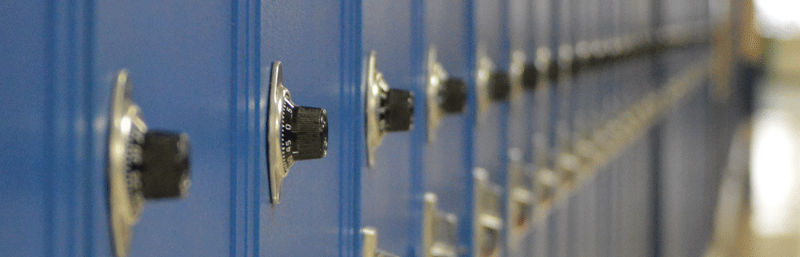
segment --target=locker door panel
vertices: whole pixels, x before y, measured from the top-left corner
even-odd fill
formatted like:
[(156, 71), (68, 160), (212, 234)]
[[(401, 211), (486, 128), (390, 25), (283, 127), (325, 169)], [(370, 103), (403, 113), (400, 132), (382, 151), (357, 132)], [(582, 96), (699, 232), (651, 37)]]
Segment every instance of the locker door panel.
[[(509, 53), (511, 56), (509, 65), (520, 64), (524, 70), (524, 64), (532, 63), (535, 57), (535, 48), (533, 44), (532, 29), (532, 20), (531, 9), (532, 1), (528, 0), (510, 0), (509, 5)], [(512, 91), (509, 110), (508, 141), (508, 146), (522, 150), (522, 156), (525, 163), (531, 163), (531, 128), (534, 120), (532, 116), (534, 94), (533, 90), (525, 89), (521, 92)], [(515, 55), (522, 55), (522, 60), (518, 61), (514, 59)]]
[[(484, 110), (478, 110), (474, 136), (476, 167), (483, 167), (490, 171), (492, 182), (505, 185), (505, 167), (507, 152), (507, 137), (509, 104), (507, 99), (493, 102)], [(477, 61), (479, 64), (484, 56), (494, 63), (496, 71), (508, 72), (510, 55), (509, 51), (508, 24), (508, 1), (504, 0), (497, 1), (481, 0), (474, 3), (476, 17), (475, 21)]]
[(472, 202), (472, 189), (473, 183), (471, 171), (473, 167), (472, 158), (472, 130), (474, 122), (474, 47), (472, 26), (471, 1), (423, 1), (424, 21), (425, 52), (435, 46), (438, 60), (450, 76), (464, 80), (467, 85), (467, 103), (463, 113), (443, 116), (437, 128), (431, 133), (434, 137), (422, 146), (423, 171), (423, 191), (435, 193), (438, 197), (440, 211), (456, 214), (458, 220), (458, 234), (459, 246), (470, 250), (472, 238), (471, 228)]
[[(260, 67), (262, 74), (267, 74), (274, 61), (282, 61), (284, 84), (291, 94), (292, 101), (297, 104), (327, 109), (329, 128), (328, 133), (329, 137), (327, 155), (321, 159), (296, 162), (283, 181), (280, 204), (270, 203), (266, 170), (259, 170), (260, 176), (258, 190), (259, 203), (248, 210), (258, 213), (258, 251), (261, 256), (337, 256), (340, 248), (340, 215), (354, 215), (340, 210), (340, 197), (346, 197), (340, 190), (340, 178), (353, 171), (340, 167), (341, 143), (345, 140), (353, 140), (353, 138), (344, 138), (343, 128), (346, 122), (355, 122), (354, 113), (344, 113), (340, 105), (343, 62), (342, 51), (342, 23), (343, 17), (341, 1), (299, 1), (283, 2), (261, 1), (260, 46)], [(354, 149), (343, 149), (350, 152)], [(342, 244), (350, 241), (344, 240)]]
[[(98, 95), (108, 96), (113, 75), (121, 69), (129, 70), (133, 88), (133, 98), (140, 106), (150, 128), (161, 128), (181, 131), (189, 134), (192, 141), (191, 175), (192, 184), (187, 197), (177, 200), (148, 201), (143, 208), (140, 221), (134, 229), (130, 255), (141, 256), (170, 254), (176, 256), (227, 255), (229, 251), (230, 217), (231, 109), (231, 4), (226, 1), (207, 1), (202, 3), (174, 1), (116, 1), (98, 2), (95, 8), (95, 54), (93, 60), (95, 71), (95, 84)], [(108, 107), (104, 104), (97, 115), (104, 118)]]
[[(410, 183), (411, 176), (418, 173), (411, 173), (410, 146), (412, 133), (418, 133), (425, 128), (421, 123), (425, 116), (414, 116), (412, 131), (387, 132), (383, 135), (382, 142), (376, 147), (374, 167), (369, 167), (366, 162), (361, 162), (361, 204), (361, 225), (377, 228), (379, 249), (398, 255), (405, 255), (410, 245), (417, 242), (410, 242), (409, 228), (410, 216), (409, 204), (412, 199)], [(370, 52), (374, 51), (377, 63), (376, 67), (382, 74), (389, 87), (393, 89), (413, 90), (420, 76), (422, 63), (412, 63), (413, 54), (420, 55), (411, 51), (412, 37), (411, 28), (411, 1), (379, 1), (369, 0), (362, 3), (362, 59), (367, 57)], [(422, 108), (424, 96), (417, 91), (414, 97), (415, 108)], [(364, 152), (365, 145), (359, 145), (357, 149)], [(368, 93), (368, 87), (363, 93)], [(361, 99), (358, 103), (365, 103)]]
[[(507, 192), (506, 183), (508, 151), (510, 95), (507, 95), (501, 99), (491, 99), (486, 109), (482, 109), (480, 95), (476, 93), (477, 101), (477, 106), (475, 130), (473, 135), (475, 167), (485, 168), (488, 172), (489, 181), (502, 188), (498, 213), (501, 220), (506, 218), (506, 200)], [(484, 72), (490, 73), (486, 86), (490, 95), (500, 84), (493, 80), (493, 76), (504, 76), (506, 81), (510, 80), (508, 76), (510, 56), (508, 32), (509, 14), (509, 1), (505, 0), (496, 1), (480, 0), (474, 2), (476, 42), (476, 84), (480, 85)], [(508, 253), (505, 236), (509, 228), (502, 228), (496, 240), (499, 245), (498, 251), (504, 256)], [(493, 62), (494, 67), (483, 71), (486, 60)], [(477, 240), (474, 244), (480, 244)], [(476, 256), (480, 253), (472, 253)]]
[[(512, 87), (508, 114), (507, 147), (508, 145), (507, 169), (501, 172), (507, 172), (505, 185), (508, 192), (515, 190), (528, 193), (533, 196), (533, 184), (530, 179), (532, 175), (533, 158), (533, 127), (535, 123), (535, 85), (525, 85), (525, 78), (530, 72), (537, 73), (532, 65), (536, 54), (533, 39), (533, 29), (532, 0), (509, 0), (508, 5), (508, 36), (510, 56), (509, 65), (509, 74)], [(528, 199), (508, 193), (506, 201), (507, 209), (505, 217), (507, 226), (505, 233), (506, 237), (507, 256), (526, 256), (527, 249), (530, 245), (532, 210), (537, 200), (533, 197)], [(528, 200), (526, 204), (521, 204), (524, 200)], [(519, 167), (516, 171), (515, 166)]]
[(50, 165), (52, 156), (48, 146), (54, 133), (46, 124), (52, 124), (52, 116), (48, 114), (52, 107), (49, 103), (49, 87), (51, 82), (47, 79), (49, 64), (48, 60), (52, 46), (48, 44), (46, 18), (48, 14), (48, 5), (43, 1), (22, 1), (6, 3), (0, 11), (0, 40), (5, 43), (0, 45), (0, 85), (4, 92), (0, 96), (0, 106), (5, 114), (0, 115), (0, 127), (4, 132), (0, 138), (0, 146), (4, 150), (0, 156), (0, 178), (5, 184), (0, 191), (0, 238), (4, 238), (0, 245), (0, 251), (11, 256), (42, 256), (48, 254), (49, 249), (47, 231), (52, 231), (52, 224), (45, 208), (52, 193), (52, 187), (47, 187), (52, 169)]

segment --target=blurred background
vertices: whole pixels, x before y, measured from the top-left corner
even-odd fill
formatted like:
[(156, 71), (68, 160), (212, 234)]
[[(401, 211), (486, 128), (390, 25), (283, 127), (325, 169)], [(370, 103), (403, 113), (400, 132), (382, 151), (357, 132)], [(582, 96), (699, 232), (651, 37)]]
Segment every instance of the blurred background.
[[(800, 1), (790, 0), (746, 0), (742, 1), (715, 1), (717, 19), (731, 25), (717, 29), (733, 29), (733, 44), (722, 48), (733, 49), (730, 58), (734, 59), (732, 82), (752, 90), (751, 97), (745, 107), (750, 115), (739, 128), (732, 142), (728, 163), (721, 187), (715, 222), (714, 240), (707, 256), (800, 256), (800, 179), (800, 66), (798, 62), (800, 56)], [(742, 13), (733, 14), (740, 20), (726, 20), (726, 10), (738, 10)], [(717, 58), (723, 58), (724, 53), (718, 53)]]

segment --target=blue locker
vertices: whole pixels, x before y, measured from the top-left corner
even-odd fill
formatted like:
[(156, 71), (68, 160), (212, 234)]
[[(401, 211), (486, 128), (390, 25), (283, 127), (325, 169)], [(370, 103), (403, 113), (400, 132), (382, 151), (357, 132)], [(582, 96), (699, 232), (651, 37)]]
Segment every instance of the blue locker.
[[(150, 127), (168, 128), (188, 133), (192, 139), (192, 185), (186, 198), (170, 201), (149, 201), (144, 205), (140, 220), (134, 228), (129, 252), (130, 256), (173, 254), (186, 256), (207, 255), (228, 255), (230, 250), (232, 181), (231, 176), (233, 151), (231, 147), (234, 122), (231, 118), (236, 100), (231, 89), (232, 84), (231, 11), (229, 3), (222, 1), (198, 3), (166, 2), (128, 2), (99, 2), (93, 7), (95, 14), (93, 37), (94, 49), (91, 63), (93, 71), (92, 89), (98, 98), (93, 101), (99, 104), (93, 119), (102, 119), (106, 117), (111, 82), (114, 74), (121, 69), (127, 69), (133, 85), (133, 98), (140, 106)], [(105, 210), (96, 214), (99, 220), (107, 215)], [(110, 237), (100, 237), (98, 242), (105, 242)], [(101, 136), (108, 131), (94, 131)], [(104, 175), (103, 167), (99, 167), (98, 172)], [(98, 226), (108, 224), (95, 221)]]
[[(491, 256), (496, 254), (503, 255), (507, 254), (506, 243), (506, 222), (507, 172), (509, 125), (509, 101), (511, 97), (512, 88), (509, 70), (511, 57), (509, 33), (509, 1), (479, 1), (473, 3), (474, 20), (475, 62), (475, 129), (473, 133), (474, 149), (473, 155), (475, 169), (481, 168), (486, 170), (487, 175), (486, 180), (487, 187), (495, 187), (500, 201), (495, 210), (486, 210), (479, 200), (487, 198), (492, 192), (474, 192), (475, 206), (473, 233), (473, 255)], [(494, 211), (503, 224), (494, 228), (490, 228), (483, 216)]]
[[(422, 160), (415, 169), (421, 168), (421, 177), (417, 182), (424, 192), (436, 194), (438, 208), (441, 212), (453, 214), (457, 221), (457, 239), (456, 246), (460, 255), (471, 255), (472, 235), (473, 178), (471, 173), (473, 166), (473, 132), (475, 108), (474, 89), (474, 56), (473, 3), (469, 1), (423, 1), (418, 12), (424, 22), (420, 25), (424, 31), (422, 43), (426, 58), (430, 58), (431, 52), (435, 52), (435, 61), (439, 63), (451, 78), (457, 78), (466, 82), (466, 106), (463, 113), (442, 116), (435, 127), (426, 123), (423, 126), (427, 128), (425, 144), (415, 139), (415, 149), (417, 153), (412, 155), (412, 160)], [(419, 245), (415, 251), (418, 256), (425, 256), (423, 246)], [(418, 92), (426, 90), (421, 87)], [(419, 122), (418, 128), (424, 124)]]
[[(488, 94), (495, 90), (505, 90), (510, 91), (510, 89), (502, 89), (498, 87), (509, 87), (510, 85), (503, 86), (492, 80), (495, 75), (500, 75), (508, 77), (510, 54), (510, 45), (508, 35), (508, 1), (490, 1), (475, 1), (473, 8), (476, 16), (474, 20), (476, 49), (476, 90), (480, 91), (481, 83), (486, 83)], [(474, 136), (475, 166), (487, 169), (490, 174), (490, 179), (494, 184), (505, 185), (506, 166), (508, 143), (509, 104), (510, 92), (501, 98), (495, 98), (491, 96), (482, 96), (480, 92), (476, 92), (476, 122)]]
[[(164, 2), (56, 2), (15, 4), (4, 9), (3, 35), (10, 37), (2, 46), (7, 57), (2, 64), (3, 88), (11, 89), (4, 102), (13, 111), (1, 122), (11, 133), (2, 140), (20, 150), (4, 154), (2, 177), (12, 182), (7, 195), (16, 197), (3, 202), (3, 233), (9, 233), (2, 250), (19, 256), (112, 255), (105, 170), (109, 101), (113, 76), (120, 70), (128, 69), (133, 86), (133, 95), (150, 126), (187, 132), (193, 140), (192, 186), (187, 197), (174, 201), (151, 201), (146, 204), (133, 233), (130, 256), (150, 255), (199, 256), (249, 255), (284, 256), (299, 254), (313, 256), (354, 255), (355, 221), (355, 169), (353, 145), (341, 145), (356, 139), (352, 117), (359, 110), (350, 104), (359, 85), (358, 61), (350, 62), (359, 44), (354, 37), (358, 23), (350, 20), (359, 11), (347, 2), (314, 3), (306, 2), (279, 3), (242, 1), (207, 1), (200, 3)], [(264, 92), (272, 63), (280, 59), (285, 65), (285, 81), (296, 103), (313, 104), (330, 110), (332, 138), (327, 159), (297, 163), (284, 183), (282, 204), (271, 204), (267, 177)], [(8, 168), (28, 172), (12, 173)], [(24, 25), (18, 21), (33, 21)]]
[[(412, 160), (410, 156), (412, 154), (411, 145), (424, 139), (424, 114), (421, 110), (424, 91), (415, 90), (421, 82), (423, 74), (422, 52), (412, 47), (420, 40), (419, 32), (412, 32), (412, 18), (414, 14), (412, 1), (363, 1), (360, 14), (361, 24), (360, 38), (362, 46), (361, 57), (365, 62), (372, 52), (375, 57), (377, 71), (381, 72), (390, 89), (414, 90), (415, 114), (413, 118), (413, 125), (410, 131), (389, 132), (383, 135), (380, 144), (374, 149), (374, 156), (369, 157), (369, 152), (359, 166), (360, 192), (359, 214), (362, 227), (370, 226), (376, 229), (378, 236), (378, 249), (401, 256), (408, 256), (413, 246), (420, 243), (419, 234), (422, 229), (412, 226), (412, 220), (421, 221), (421, 214), (411, 211), (412, 200), (421, 205), (421, 195), (418, 184), (412, 185), (412, 181), (422, 174), (420, 169), (412, 169), (420, 160)], [(364, 95), (369, 94), (370, 88), (365, 82), (361, 89)], [(365, 145), (358, 145), (359, 151), (369, 151)], [(360, 74), (365, 74), (368, 67), (364, 66)], [(357, 103), (364, 103), (363, 99), (358, 99)]]
[[(186, 132), (191, 139), (191, 187), (183, 199), (147, 201), (132, 232), (128, 256), (361, 256), (369, 249), (402, 256), (497, 256), (693, 256), (702, 253), (709, 237), (721, 151), (729, 124), (715, 123), (716, 114), (731, 104), (712, 102), (706, 74), (686, 72), (709, 57), (701, 36), (709, 24), (707, 3), (682, 0), (478, 0), (446, 1), (422, 0), (252, 1), (248, 0), (187, 2), (169, 1), (33, 1), (4, 4), (1, 14), (0, 75), (3, 155), (0, 160), (3, 199), (0, 203), (0, 251), (12, 256), (111, 256), (120, 249), (114, 240), (107, 169), (114, 147), (108, 144), (115, 133), (111, 98), (118, 74), (126, 74), (133, 87), (131, 95), (150, 127)], [(270, 136), (272, 100), (279, 62), (284, 85), (297, 105), (325, 108), (329, 125), (326, 157), (297, 163), (282, 177), (278, 204), (275, 169), (269, 160), (277, 138)], [(382, 134), (379, 146), (371, 147), (370, 106), (374, 80), (414, 94), (412, 127), (405, 131)], [(658, 92), (663, 119), (651, 129), (649, 121), (638, 121), (636, 106), (650, 92)], [(651, 56), (633, 58), (620, 53), (649, 36), (666, 41), (669, 49)], [(591, 171), (569, 181), (569, 158), (587, 161), (596, 156), (604, 159)], [(606, 58), (602, 65), (571, 74), (561, 58)], [(663, 96), (679, 92), (662, 90), (687, 74), (692, 78), (680, 100)], [(461, 96), (464, 107), (446, 111), (444, 92)]]
[[(245, 202), (245, 221), (256, 214), (252, 224), (257, 227), (252, 245), (246, 241), (240, 254), (249, 254), (251, 246), (257, 256), (353, 256), (357, 253), (358, 222), (358, 184), (357, 169), (361, 166), (359, 153), (363, 124), (361, 101), (361, 45), (358, 40), (361, 27), (360, 14), (361, 7), (358, 1), (303, 1), (281, 2), (262, 1), (257, 14), (253, 18), (260, 21), (256, 28), (260, 37), (254, 41), (259, 48), (257, 71), (261, 72), (256, 85), (264, 87), (264, 70), (271, 66), (274, 61), (282, 61), (284, 69), (283, 77), (286, 87), (291, 91), (293, 102), (304, 105), (325, 108), (328, 114), (329, 136), (327, 156), (322, 159), (296, 163), (283, 182), (280, 204), (270, 203), (266, 186), (267, 178), (262, 163), (256, 162), (258, 169), (252, 169), (258, 176), (255, 181), (256, 201)], [(258, 144), (259, 151), (263, 150), (264, 135), (258, 134), (258, 140), (245, 142)], [(263, 120), (265, 107), (259, 105), (257, 121)], [(251, 235), (245, 234), (243, 238), (235, 241), (248, 240)], [(243, 103), (259, 102), (257, 97)], [(245, 226), (243, 231), (248, 232), (249, 227)]]
[(507, 256), (526, 256), (526, 249), (530, 244), (530, 231), (533, 214), (532, 210), (537, 200), (533, 190), (533, 133), (536, 122), (536, 98), (538, 71), (535, 66), (536, 49), (532, 30), (534, 26), (533, 17), (533, 1), (525, 0), (513, 0), (508, 2), (508, 36), (510, 57), (509, 62), (509, 73), (511, 84), (511, 93), (508, 114), (507, 141), (506, 178), (505, 184), (507, 193), (506, 198), (506, 215), (505, 245)]
[[(83, 238), (68, 237), (66, 232), (72, 228), (64, 225), (52, 226), (57, 222), (52, 215), (56, 209), (63, 211), (75, 206), (68, 203), (53, 205), (53, 198), (59, 195), (81, 194), (85, 191), (72, 191), (70, 186), (83, 175), (76, 172), (75, 165), (65, 166), (72, 163), (85, 164), (74, 156), (68, 156), (59, 160), (61, 167), (54, 164), (56, 148), (50, 147), (53, 142), (63, 146), (70, 146), (77, 141), (68, 139), (84, 139), (85, 134), (67, 130), (59, 131), (55, 129), (55, 116), (62, 117), (58, 125), (64, 128), (74, 128), (64, 119), (75, 111), (58, 111), (50, 104), (56, 101), (62, 106), (75, 103), (67, 98), (55, 94), (55, 63), (52, 59), (56, 52), (53, 46), (56, 36), (53, 24), (48, 18), (56, 9), (45, 1), (7, 2), (0, 13), (0, 37), (4, 43), (0, 45), (0, 51), (4, 57), (0, 62), (0, 87), (4, 92), (0, 98), (0, 102), (5, 114), (0, 117), (0, 125), (6, 133), (1, 138), (3, 153), (0, 158), (0, 179), (8, 184), (0, 189), (4, 198), (0, 202), (0, 237), (4, 238), (0, 250), (12, 256), (41, 256), (68, 250), (70, 240)], [(57, 89), (62, 95), (72, 83), (64, 83)], [(66, 59), (59, 64), (70, 63)]]

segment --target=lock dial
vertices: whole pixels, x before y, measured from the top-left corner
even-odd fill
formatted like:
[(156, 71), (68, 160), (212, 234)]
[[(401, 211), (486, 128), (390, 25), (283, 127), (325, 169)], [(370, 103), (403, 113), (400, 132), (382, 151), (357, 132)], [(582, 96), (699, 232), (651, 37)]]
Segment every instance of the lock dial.
[(132, 229), (139, 219), (142, 208), (146, 199), (150, 200), (183, 197), (190, 186), (189, 173), (190, 148), (188, 136), (183, 133), (168, 131), (149, 130), (142, 117), (141, 110), (131, 99), (132, 88), (127, 71), (123, 70), (117, 73), (113, 87), (110, 113), (111, 117), (109, 125), (107, 164), (109, 211), (115, 256), (126, 256), (131, 241)]
[(512, 87), (508, 73), (502, 70), (498, 70), (492, 60), (484, 53), (485, 51), (479, 49), (476, 78), (476, 97), (478, 114), (482, 114), (487, 110), (490, 103), (500, 101), (506, 101), (510, 98)]
[(279, 204), (282, 181), (288, 174), (290, 168), (297, 161), (323, 158), (327, 153), (328, 131), (327, 113), (325, 109), (312, 107), (298, 106), (293, 103), (289, 92), (284, 85), (281, 61), (277, 61), (273, 63), (271, 71), (268, 92), (261, 92), (268, 97), (267, 137), (266, 141), (270, 190), (270, 199), (273, 204)]
[(414, 101), (414, 94), (410, 91), (390, 88), (383, 75), (377, 68), (376, 53), (373, 51), (369, 53), (367, 61), (366, 93), (365, 109), (367, 156), (369, 166), (373, 167), (375, 163), (375, 150), (382, 140), (385, 133), (390, 132), (407, 131), (411, 129), (413, 125)]
[(435, 140), (435, 132), (442, 117), (446, 115), (458, 114), (463, 112), (466, 106), (467, 96), (467, 84), (462, 80), (457, 78), (449, 77), (443, 66), (437, 60), (437, 53), (435, 47), (431, 47), (428, 52), (427, 69), (426, 94), (427, 138), (429, 143)]

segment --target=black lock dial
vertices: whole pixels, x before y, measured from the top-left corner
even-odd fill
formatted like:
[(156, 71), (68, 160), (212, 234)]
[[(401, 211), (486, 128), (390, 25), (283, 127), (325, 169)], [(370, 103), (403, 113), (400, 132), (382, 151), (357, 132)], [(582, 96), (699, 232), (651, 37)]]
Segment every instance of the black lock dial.
[(160, 199), (182, 197), (189, 187), (189, 168), (190, 150), (188, 136), (183, 133), (165, 131), (149, 130), (144, 120), (140, 109), (131, 98), (132, 87), (127, 70), (121, 70), (116, 75), (111, 96), (109, 113), (106, 169), (107, 175), (107, 197), (114, 256), (126, 256), (131, 242), (133, 228), (139, 220), (145, 199)]
[(500, 101), (507, 100), (510, 96), (511, 86), (508, 74), (504, 71), (495, 71), (491, 73), (489, 79), (488, 91), (490, 99), (494, 101)]
[(442, 112), (450, 114), (453, 113), (459, 113), (463, 111), (466, 106), (467, 94), (467, 87), (466, 83), (462, 80), (457, 78), (449, 78), (445, 80), (440, 89), (438, 97), (439, 97), (439, 105), (442, 111)]
[(534, 63), (528, 63), (523, 66), (522, 76), (521, 74), (522, 84), (522, 88), (530, 90), (535, 89), (537, 84), (538, 84), (538, 78), (539, 72), (538, 72)]
[(367, 162), (371, 168), (375, 163), (375, 156), (374, 151), (381, 142), (383, 137), (386, 132), (394, 132), (410, 130), (413, 126), (414, 100), (414, 95), (412, 91), (390, 88), (382, 73), (377, 68), (376, 52), (371, 51), (368, 56), (366, 65), (365, 98), (365, 132), (367, 148)]
[(569, 63), (569, 70), (572, 75), (578, 74), (583, 69), (584, 61), (583, 59), (579, 58), (572, 58), (570, 62)]
[(385, 131), (389, 132), (410, 130), (413, 124), (414, 100), (413, 92), (407, 90), (393, 89), (389, 89), (381, 106), (384, 110), (384, 111), (380, 118), (385, 121)]
[(450, 77), (442, 65), (437, 59), (437, 53), (435, 47), (431, 46), (428, 50), (428, 54), (426, 64), (426, 73), (425, 98), (424, 96), (427, 141), (431, 142), (435, 141), (437, 128), (440, 121), (444, 116), (457, 114), (463, 112), (466, 106), (467, 98), (467, 84), (461, 78)]
[(144, 141), (142, 144), (142, 160), (140, 169), (142, 176), (142, 194), (147, 199), (154, 199), (175, 198), (184, 196), (189, 186), (190, 164), (189, 166), (190, 152), (190, 146), (188, 136), (184, 133), (180, 133), (169, 131), (157, 131), (148, 131), (144, 136)]
[(324, 109), (318, 108), (300, 106), (296, 106), (290, 101), (284, 99), (284, 105), (281, 117), (281, 148), (285, 169), (289, 169), (293, 165), (294, 161), (323, 158), (326, 154), (327, 150), (328, 126), (327, 121), (327, 114)]
[(560, 72), (560, 67), (559, 63), (557, 59), (553, 58), (553, 60), (552, 58), (547, 66), (547, 69), (545, 70), (547, 78), (552, 82), (558, 81), (558, 77)]

